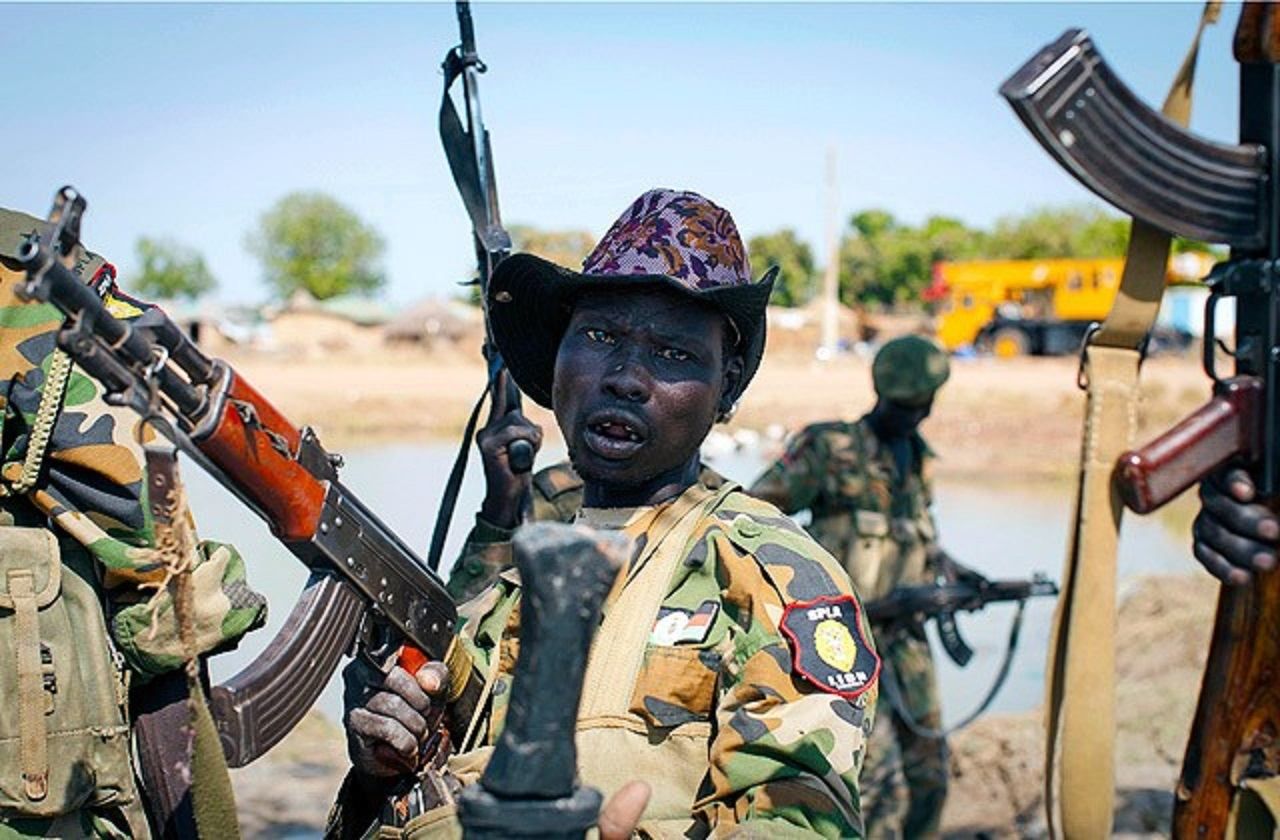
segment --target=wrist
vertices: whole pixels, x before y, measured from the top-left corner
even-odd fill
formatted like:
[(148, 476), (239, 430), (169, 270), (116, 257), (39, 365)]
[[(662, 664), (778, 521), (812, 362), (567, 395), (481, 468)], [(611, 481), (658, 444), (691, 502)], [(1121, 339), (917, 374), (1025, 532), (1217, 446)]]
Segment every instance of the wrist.
[(482, 509), (475, 517), (475, 524), (471, 532), (468, 536), (468, 542), (484, 544), (503, 543), (509, 543), (514, 535), (515, 526), (506, 526), (489, 518), (488, 514)]
[(519, 525), (520, 513), (518, 504), (510, 504), (505, 501), (499, 502), (492, 502), (487, 498), (482, 504), (477, 517), (477, 523), (484, 522), (492, 527), (506, 531), (509, 539), (510, 534)]

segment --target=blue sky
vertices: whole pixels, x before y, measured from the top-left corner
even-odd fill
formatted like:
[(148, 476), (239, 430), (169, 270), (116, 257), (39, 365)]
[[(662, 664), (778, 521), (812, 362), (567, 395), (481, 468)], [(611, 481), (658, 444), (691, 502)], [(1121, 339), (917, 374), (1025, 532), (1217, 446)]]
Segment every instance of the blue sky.
[[(656, 185), (695, 189), (729, 208), (746, 236), (790, 225), (820, 249), (825, 230), (824, 159), (828, 145), (837, 149), (841, 214), (877, 205), (913, 222), (939, 212), (979, 225), (1036, 206), (1091, 200), (1037, 146), (995, 91), (1002, 79), (1070, 25), (1088, 29), (1105, 58), (1146, 101), (1158, 107), (1198, 20), (1200, 3), (962, 4), (563, 4), (482, 2), (473, 7), (479, 50), (491, 69), (481, 80), (485, 117), (492, 134), (504, 220), (547, 227), (588, 229), (598, 236), (637, 193)], [(118, 265), (127, 284), (138, 235), (170, 236), (203, 252), (219, 282), (223, 301), (258, 301), (268, 294), (242, 240), (264, 210), (292, 189), (325, 190), (354, 209), (386, 238), (387, 299), (398, 303), (452, 292), (472, 260), (468, 225), (436, 136), (441, 58), (458, 37), (452, 2), (412, 5), (152, 5), (0, 5), (0, 42), (8, 75), (2, 105), (9, 116), (0, 204), (44, 215), (56, 186), (72, 182), (90, 201), (84, 240)], [(1202, 48), (1193, 130), (1229, 142), (1236, 135), (1236, 72), (1229, 45), (1239, 6), (1229, 5)]]

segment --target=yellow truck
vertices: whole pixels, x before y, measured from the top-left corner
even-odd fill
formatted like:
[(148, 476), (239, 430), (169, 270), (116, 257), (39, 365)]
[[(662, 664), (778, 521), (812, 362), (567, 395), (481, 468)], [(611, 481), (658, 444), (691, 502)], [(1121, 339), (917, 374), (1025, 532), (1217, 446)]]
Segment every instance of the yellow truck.
[[(1089, 325), (1106, 317), (1117, 291), (1124, 263), (1123, 259), (1069, 259), (946, 261), (934, 264), (932, 283), (921, 296), (934, 306), (939, 341), (951, 352), (969, 349), (1004, 357), (1023, 355), (1058, 355), (1076, 352)], [(1184, 253), (1171, 258), (1166, 277), (1168, 284), (1195, 283), (1206, 274), (1214, 259), (1208, 254)], [(1160, 334), (1162, 342), (1187, 343), (1191, 336)]]

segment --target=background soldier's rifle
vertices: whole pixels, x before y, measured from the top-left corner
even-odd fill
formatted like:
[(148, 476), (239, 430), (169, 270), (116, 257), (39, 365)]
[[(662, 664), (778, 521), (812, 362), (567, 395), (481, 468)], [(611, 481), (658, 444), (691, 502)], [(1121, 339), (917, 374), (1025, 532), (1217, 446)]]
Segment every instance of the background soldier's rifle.
[(930, 585), (899, 587), (883, 597), (867, 601), (864, 606), (867, 617), (873, 624), (884, 625), (905, 621), (920, 622), (946, 613), (978, 611), (995, 602), (1016, 601), (1020, 602), (1032, 597), (1054, 596), (1058, 594), (1058, 587), (1042, 574), (1038, 573), (1030, 579), (987, 580), (982, 582), (953, 582)]
[[(1217, 266), (1207, 279), (1212, 293), (1206, 308), (1204, 364), (1215, 394), (1206, 406), (1145, 447), (1121, 456), (1113, 476), (1118, 497), (1138, 514), (1153, 511), (1222, 465), (1235, 462), (1251, 468), (1261, 495), (1274, 507), (1280, 487), (1280, 448), (1276, 447), (1280, 390), (1280, 97), (1280, 13), (1270, 4), (1245, 4), (1235, 38), (1235, 56), (1240, 65), (1240, 145), (1230, 146), (1199, 139), (1150, 110), (1112, 74), (1083, 32), (1072, 29), (1015, 75), (1002, 90), (1041, 144), (1086, 186), (1121, 209), (1168, 232), (1231, 246), (1231, 259)], [(1224, 837), (1232, 815), (1261, 801), (1243, 792), (1276, 781), (1280, 771), (1280, 572), (1260, 572), (1249, 587), (1222, 587), (1211, 648), (1175, 800), (1174, 837)], [(1217, 373), (1214, 316), (1218, 302), (1236, 298), (1235, 377), (1222, 378)]]
[(977, 706), (954, 724), (944, 729), (931, 729), (915, 719), (905, 703), (889, 660), (882, 657), (881, 682), (887, 698), (907, 727), (924, 737), (941, 738), (971, 722), (984, 712), (998, 693), (1008, 675), (1013, 655), (1017, 648), (1026, 599), (1033, 597), (1056, 596), (1059, 588), (1043, 575), (1038, 573), (1028, 580), (988, 580), (974, 577), (931, 585), (899, 587), (882, 597), (865, 602), (863, 606), (868, 619), (879, 632), (918, 625), (927, 620), (933, 620), (948, 656), (959, 666), (965, 666), (973, 656), (973, 651), (960, 635), (954, 620), (954, 613), (979, 611), (992, 603), (1014, 601), (1017, 607), (1011, 626), (1005, 652), (993, 683)]
[[(521, 394), (507, 373), (500, 353), (493, 341), (489, 318), (487, 290), (492, 271), (512, 250), (511, 238), (501, 223), (489, 134), (483, 123), (477, 77), (487, 69), (476, 50), (473, 25), (467, 0), (458, 0), (456, 6), (461, 38), (461, 43), (448, 52), (443, 63), (444, 90), (439, 119), (439, 131), (452, 174), (472, 223), (473, 237), (477, 260), (477, 280), (485, 327), (483, 354), (487, 364), (487, 384), (466, 425), (460, 447), (443, 494), (428, 555), (428, 564), (432, 570), (438, 569), (480, 412), (486, 393), (496, 399), (498, 387), (504, 389), (506, 411), (518, 411), (521, 405)], [(507, 446), (509, 463), (514, 473), (525, 473), (531, 471), (534, 455), (531, 445), (522, 439)], [(466, 124), (464, 128), (450, 92), (457, 79), (462, 79)]]
[[(107, 401), (135, 409), (270, 525), (273, 535), (312, 570), (306, 587), (279, 634), (253, 663), (210, 693), (211, 707), (229, 765), (246, 765), (279, 741), (310, 708), (344, 654), (358, 650), (383, 666), (402, 647), (415, 646), (432, 659), (448, 658), (457, 611), (441, 583), (405, 543), (337, 479), (341, 458), (326, 452), (311, 429), (295, 427), (224, 361), (207, 357), (157, 308), (130, 322), (114, 319), (94, 289), (80, 282), (61, 260), (75, 245), (85, 201), (68, 186), (56, 195), (49, 236), (27, 242), (19, 256), (28, 274), (20, 295), (52, 304), (67, 316), (57, 342), (86, 373), (102, 383)], [(463, 707), (474, 703), (482, 686), (472, 668), (453, 668), (451, 692)], [(449, 731), (437, 720), (433, 739), (447, 745)]]

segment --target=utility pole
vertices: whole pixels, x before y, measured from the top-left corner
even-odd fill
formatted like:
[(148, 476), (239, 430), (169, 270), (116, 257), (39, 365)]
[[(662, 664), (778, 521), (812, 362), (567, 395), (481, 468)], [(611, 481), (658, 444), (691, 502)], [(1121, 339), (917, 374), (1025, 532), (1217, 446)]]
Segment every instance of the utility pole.
[(826, 232), (827, 259), (824, 274), (822, 296), (821, 343), (816, 356), (823, 361), (834, 359), (837, 351), (838, 335), (838, 281), (839, 259), (838, 216), (838, 197), (836, 173), (836, 148), (832, 145), (827, 148), (826, 163), (827, 223)]

